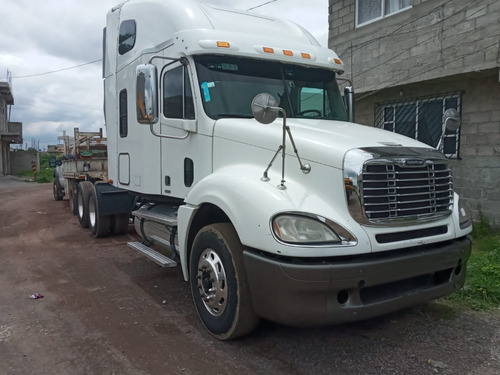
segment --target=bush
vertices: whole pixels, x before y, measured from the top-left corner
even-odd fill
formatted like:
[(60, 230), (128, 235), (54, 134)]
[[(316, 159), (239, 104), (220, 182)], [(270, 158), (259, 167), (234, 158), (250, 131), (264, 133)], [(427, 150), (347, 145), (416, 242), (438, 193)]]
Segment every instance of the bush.
[[(51, 155), (47, 153), (39, 153), (40, 166), (40, 170), (37, 174), (37, 178), (36, 178), (35, 182), (42, 183), (51, 183), (54, 179), (53, 174), (55, 169), (49, 166), (49, 159)], [(21, 174), (22, 177), (28, 177), (33, 178), (33, 170), (29, 170), (22, 173)]]
[[(492, 310), (500, 307), (500, 235), (496, 234), (481, 232), (481, 236), (474, 239), (472, 253), (467, 268), (467, 277), (464, 287), (459, 291), (446, 298), (448, 300), (461, 306), (478, 310)], [(480, 231), (485, 231), (483, 227)]]

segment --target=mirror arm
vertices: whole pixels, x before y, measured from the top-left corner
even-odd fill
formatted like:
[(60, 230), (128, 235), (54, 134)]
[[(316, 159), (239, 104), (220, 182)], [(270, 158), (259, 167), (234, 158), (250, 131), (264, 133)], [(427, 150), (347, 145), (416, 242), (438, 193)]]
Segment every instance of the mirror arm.
[(266, 182), (270, 181), (270, 179), (268, 176), (268, 172), (277, 156), (282, 149), (283, 148), (281, 144), (275, 153), (271, 161), (265, 171), (264, 170), (263, 176), (261, 179), (261, 181)]
[(308, 174), (311, 170), (311, 166), (308, 164), (303, 164), (297, 149), (289, 126), (286, 126), (286, 130), (288, 134), (290, 139), (295, 153), (299, 163), (301, 171), (305, 174)]
[(286, 190), (285, 181), (285, 168), (286, 146), (286, 135), (288, 134), (290, 140), (298, 161), (301, 170), (304, 174), (308, 174), (311, 170), (311, 166), (308, 164), (303, 164), (294, 141), (290, 128), (286, 123), (286, 111), (280, 107), (271, 107), (269, 106), (264, 108), (267, 110), (277, 110), (283, 114), (283, 126), (282, 143), (279, 147), (265, 171), (261, 180), (265, 182), (270, 180), (268, 176), (268, 171), (272, 165), (277, 156), (280, 151), (282, 152), (282, 175), (281, 182), (278, 188), (282, 190)]

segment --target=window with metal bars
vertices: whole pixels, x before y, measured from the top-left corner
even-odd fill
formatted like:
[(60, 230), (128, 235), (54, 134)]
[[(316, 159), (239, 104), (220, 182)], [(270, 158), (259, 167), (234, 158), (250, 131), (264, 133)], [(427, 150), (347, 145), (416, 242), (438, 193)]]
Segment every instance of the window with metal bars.
[(461, 93), (453, 93), (440, 96), (426, 97), (396, 102), (380, 103), (375, 105), (375, 123), (377, 127), (404, 135), (427, 144), (436, 148), (442, 136), (443, 138), (443, 152), (446, 157), (451, 158), (459, 158), (460, 132), (460, 126), (456, 131), (444, 130), (443, 116), (445, 111), (450, 108), (456, 109), (461, 112)]

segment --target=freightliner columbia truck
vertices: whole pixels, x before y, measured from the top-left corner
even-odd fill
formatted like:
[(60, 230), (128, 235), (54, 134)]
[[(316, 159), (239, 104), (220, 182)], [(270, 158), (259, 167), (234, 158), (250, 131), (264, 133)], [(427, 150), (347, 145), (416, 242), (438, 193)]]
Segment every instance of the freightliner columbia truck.
[(463, 286), (471, 245), (468, 236), (472, 226), (453, 189), (452, 174), (446, 158), (434, 148), (404, 136), (353, 122), (352, 92), (341, 93), (337, 82), (345, 67), (334, 51), (321, 47), (311, 34), (296, 24), (266, 16), (210, 6), (191, 0), (130, 0), (109, 11), (104, 32), (103, 67), (108, 166), (108, 177), (102, 181), (90, 178), (73, 185), (79, 216), (97, 237), (116, 232), (116, 223), (130, 216), (142, 240), (128, 244), (165, 267), (179, 265), (190, 287), (199, 318), (210, 333), (223, 341), (250, 333), (262, 318), (293, 326), (323, 325), (370, 318), (447, 295)]

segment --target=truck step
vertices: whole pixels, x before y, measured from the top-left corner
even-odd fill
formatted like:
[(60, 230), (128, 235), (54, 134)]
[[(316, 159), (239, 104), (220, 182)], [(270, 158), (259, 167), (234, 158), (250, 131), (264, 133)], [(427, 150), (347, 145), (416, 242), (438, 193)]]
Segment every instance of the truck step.
[(128, 242), (127, 245), (133, 249), (138, 251), (164, 268), (169, 268), (177, 266), (177, 262), (160, 253), (141, 243), (136, 241), (137, 242)]
[(170, 216), (160, 213), (150, 211), (136, 210), (138, 211), (133, 211), (132, 214), (133, 215), (138, 218), (148, 220), (169, 226), (177, 226), (177, 219), (176, 214), (172, 213), (172, 215)]

